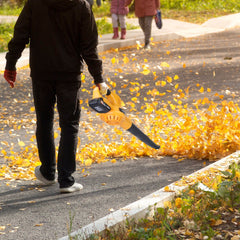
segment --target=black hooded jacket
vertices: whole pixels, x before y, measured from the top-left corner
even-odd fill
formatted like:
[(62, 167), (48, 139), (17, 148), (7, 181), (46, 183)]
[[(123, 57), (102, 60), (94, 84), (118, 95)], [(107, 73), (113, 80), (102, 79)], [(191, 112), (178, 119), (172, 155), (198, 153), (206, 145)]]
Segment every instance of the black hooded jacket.
[(48, 74), (78, 74), (82, 72), (83, 68), (83, 60), (87, 63), (89, 72), (93, 76), (95, 84), (103, 82), (102, 73), (102, 62), (98, 57), (97, 48), (98, 40), (98, 36), (96, 24), (91, 8), (85, 0), (28, 0), (25, 5), (14, 27), (14, 35), (8, 46), (9, 51), (6, 55), (7, 62), (6, 69), (11, 70), (15, 69), (15, 65), (26, 45), (30, 42), (30, 61), (31, 75), (39, 76)]

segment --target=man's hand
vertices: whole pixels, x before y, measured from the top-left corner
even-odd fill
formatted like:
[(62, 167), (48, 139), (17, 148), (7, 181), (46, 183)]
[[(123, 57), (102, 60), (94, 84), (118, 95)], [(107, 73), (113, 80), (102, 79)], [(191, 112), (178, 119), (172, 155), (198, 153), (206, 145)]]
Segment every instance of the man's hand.
[(100, 94), (102, 95), (106, 95), (109, 88), (105, 82), (97, 84), (96, 85), (99, 89)]
[(4, 72), (4, 76), (5, 80), (9, 83), (12, 88), (13, 88), (16, 80), (16, 74), (17, 74), (15, 70), (5, 70)]

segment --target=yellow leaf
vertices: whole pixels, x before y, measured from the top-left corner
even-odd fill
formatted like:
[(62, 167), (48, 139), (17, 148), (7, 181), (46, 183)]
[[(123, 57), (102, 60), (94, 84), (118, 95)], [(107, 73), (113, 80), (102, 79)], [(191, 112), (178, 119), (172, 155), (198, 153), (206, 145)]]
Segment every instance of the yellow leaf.
[(180, 198), (176, 198), (175, 201), (175, 206), (178, 208), (180, 208), (182, 204), (182, 199)]
[(1, 150), (1, 152), (5, 157), (7, 154), (8, 153), (4, 150)]
[(176, 74), (174, 77), (174, 80), (178, 80), (179, 78), (178, 74), (177, 76)]
[(6, 227), (7, 226), (0, 226), (0, 231), (4, 231)]
[(167, 192), (175, 192), (168, 187), (170, 186), (166, 186), (165, 188), (164, 186), (164, 191)]
[(172, 208), (172, 203), (169, 201), (165, 201), (164, 204), (164, 208)]
[(39, 223), (41, 224), (35, 224), (35, 227), (43, 226), (43, 223)]
[(116, 58), (115, 57), (111, 59), (112, 64), (115, 64), (116, 62)]
[(129, 84), (125, 84), (120, 88), (126, 88), (128, 85)]
[(35, 110), (35, 107), (31, 107), (30, 110), (32, 112), (36, 111)]
[(146, 75), (150, 74), (151, 71), (148, 69), (144, 69), (141, 73), (144, 75)]
[(123, 71), (123, 70), (119, 68), (115, 70), (118, 71), (120, 73), (124, 72)]
[(204, 91), (204, 88), (202, 86), (199, 91), (201, 93), (205, 92)]
[(190, 190), (189, 193), (189, 195), (193, 196), (194, 194), (195, 196), (195, 191), (194, 190)]
[(165, 62), (161, 62), (161, 67), (170, 67), (170, 65), (169, 64)]
[(129, 58), (125, 56), (124, 57), (123, 61), (125, 64), (129, 63)]
[(168, 76), (166, 76), (167, 82), (171, 83), (172, 82), (172, 78)]
[(19, 141), (18, 144), (20, 147), (24, 147), (25, 145), (26, 144), (22, 141)]
[(89, 166), (92, 165), (92, 159), (87, 159), (85, 162), (85, 166)]
[(1, 144), (4, 145), (9, 146), (8, 142), (6, 141), (1, 141)]
[(116, 83), (112, 81), (110, 83), (113, 87), (114, 89), (116, 87)]
[(222, 224), (224, 222), (220, 219), (215, 220), (213, 219), (212, 219), (211, 221), (211, 225), (214, 226), (218, 226)]
[(166, 81), (161, 81), (161, 85), (163, 88), (166, 84)]

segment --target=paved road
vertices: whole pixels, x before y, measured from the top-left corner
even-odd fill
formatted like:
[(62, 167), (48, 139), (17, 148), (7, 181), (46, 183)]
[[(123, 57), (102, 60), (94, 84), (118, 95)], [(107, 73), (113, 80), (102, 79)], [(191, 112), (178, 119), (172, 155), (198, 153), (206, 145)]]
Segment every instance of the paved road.
[[(80, 170), (76, 172), (76, 179), (84, 185), (84, 191), (68, 195), (59, 195), (57, 185), (46, 188), (40, 186), (34, 181), (23, 181), (13, 182), (8, 186), (1, 180), (0, 198), (1, 210), (0, 226), (6, 226), (5, 234), (0, 235), (0, 239), (55, 239), (67, 235), (67, 229), (70, 223), (70, 219), (73, 215), (73, 231), (109, 213), (110, 209), (116, 210), (178, 179), (183, 175), (187, 175), (203, 166), (203, 162), (196, 160), (186, 160), (181, 162), (169, 157), (158, 159), (143, 158), (135, 160), (120, 161), (114, 164), (108, 163), (94, 165), (88, 169), (89, 177), (83, 177)], [(239, 62), (240, 58), (239, 51), (240, 46), (239, 41), (240, 28), (221, 33), (197, 38), (161, 42), (155, 45), (150, 53), (130, 49), (122, 53), (134, 54), (137, 59), (146, 58), (152, 69), (156, 64), (156, 59), (169, 62), (172, 67), (169, 71), (179, 75), (181, 83), (185, 85), (201, 83), (212, 88), (214, 92), (223, 92), (227, 90), (239, 96)], [(17, 99), (24, 93), (23, 89), (29, 80), (22, 78), (21, 86), (12, 93)], [(138, 77), (140, 73), (132, 74), (126, 68), (126, 75), (122, 73), (123, 77), (129, 79)], [(181, 54), (181, 61), (185, 61), (188, 67), (183, 69), (178, 59)], [(110, 52), (105, 62), (106, 67), (112, 56)], [(147, 77), (141, 79), (142, 83), (150, 81)], [(114, 71), (107, 72), (114, 78)], [(23, 70), (20, 74), (26, 75), (27, 70)], [(203, 61), (208, 65), (203, 68)], [(171, 56), (165, 53), (170, 50)], [(163, 172), (158, 176), (159, 171)]]
[[(115, 164), (109, 163), (96, 164), (87, 169), (89, 176), (83, 177), (80, 166), (75, 175), (76, 179), (85, 186), (82, 192), (66, 195), (59, 194), (57, 185), (49, 187), (42, 187), (35, 181), (18, 181), (8, 182), (0, 180), (0, 239), (18, 240), (54, 240), (66, 235), (71, 221), (73, 225), (71, 230), (75, 230), (107, 214), (112, 210), (116, 210), (179, 179), (182, 175), (187, 175), (203, 167), (202, 161), (188, 159), (180, 162), (170, 156), (158, 159), (144, 158), (123, 161), (119, 161)], [(158, 66), (160, 62), (168, 62), (170, 66), (168, 74), (179, 76), (179, 83), (182, 87), (191, 85), (193, 89), (199, 83), (212, 89), (212, 93), (228, 93), (225, 98), (230, 100), (232, 95), (228, 92), (236, 94), (235, 101), (238, 99), (240, 78), (239, 76), (240, 46), (239, 40), (240, 28), (234, 29), (222, 32), (189, 39), (166, 40), (155, 44), (150, 52), (139, 51), (135, 48), (131, 48), (119, 53), (119, 58), (124, 54), (137, 59), (140, 66), (148, 59), (149, 70), (154, 70), (159, 77), (163, 77), (163, 72)], [(27, 69), (19, 71), (18, 79), (19, 84), (10, 92), (4, 81), (0, 81), (0, 87), (1, 91), (0, 102), (6, 118), (11, 118), (14, 114), (14, 118), (29, 117), (29, 110), (32, 105), (29, 71)], [(117, 54), (111, 52), (100, 55), (104, 58), (105, 75), (110, 77), (112, 81), (116, 82), (116, 88), (120, 89), (126, 79), (135, 82), (137, 77), (142, 84), (149, 84), (142, 94), (155, 85), (149, 76), (143, 77), (140, 71), (132, 72), (130, 65), (121, 65), (123, 72), (116, 74), (116, 68), (112, 67), (111, 60)], [(27, 140), (34, 129), (34, 125), (30, 128), (27, 123), (26, 128), (16, 131), (16, 136)], [(5, 125), (1, 126), (0, 137), (1, 141), (5, 140), (9, 130)], [(122, 89), (122, 95), (125, 101), (131, 96), (128, 89)], [(195, 98), (204, 96), (197, 91), (189, 98), (190, 102)], [(89, 93), (82, 92), (82, 99), (89, 98)], [(173, 94), (169, 93), (164, 100), (173, 99)], [(87, 89), (91, 86), (91, 82), (86, 82), (83, 87)], [(87, 121), (87, 117), (83, 112), (83, 120)], [(88, 140), (83, 136), (83, 144)], [(23, 104), (24, 98), (29, 100)], [(184, 69), (182, 63), (187, 64)]]

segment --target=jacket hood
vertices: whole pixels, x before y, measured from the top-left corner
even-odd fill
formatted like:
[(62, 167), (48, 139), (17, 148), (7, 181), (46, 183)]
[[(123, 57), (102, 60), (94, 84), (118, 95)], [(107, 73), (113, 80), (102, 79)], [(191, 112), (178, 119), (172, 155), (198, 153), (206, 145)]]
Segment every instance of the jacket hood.
[(78, 0), (43, 0), (48, 6), (49, 7), (56, 10), (63, 11), (73, 7), (77, 4)]

